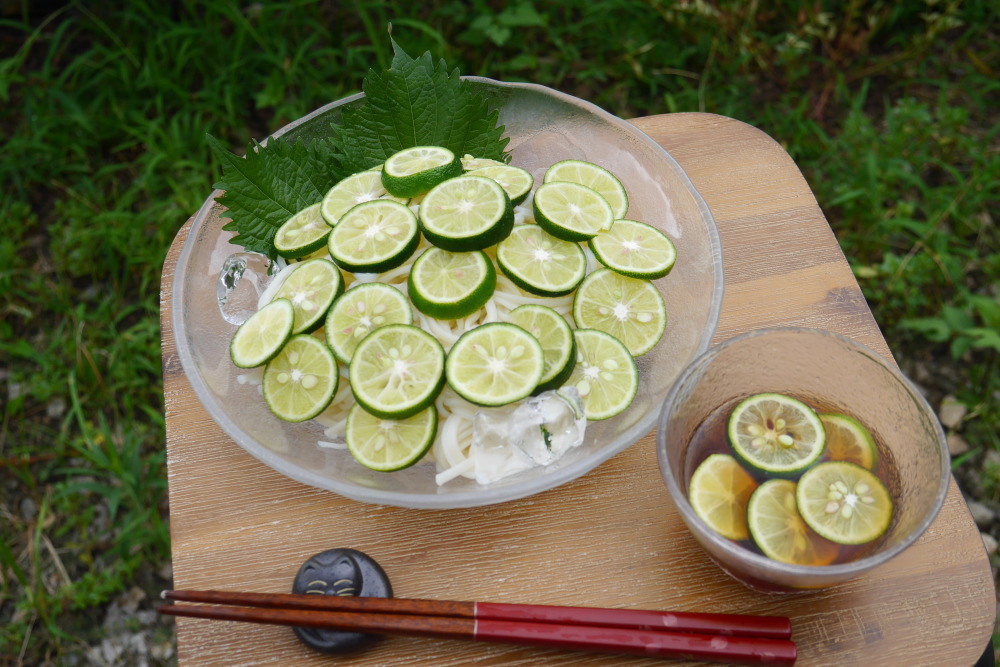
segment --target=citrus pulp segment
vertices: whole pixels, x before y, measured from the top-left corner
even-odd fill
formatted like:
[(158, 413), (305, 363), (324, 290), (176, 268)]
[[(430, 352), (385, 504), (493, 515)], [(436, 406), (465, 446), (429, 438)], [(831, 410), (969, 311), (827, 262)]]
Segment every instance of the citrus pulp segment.
[(291, 302), (295, 312), (293, 334), (311, 331), (318, 327), (332, 303), (344, 291), (344, 282), (339, 270), (334, 263), (324, 258), (317, 258), (302, 262), (284, 281), (273, 298), (286, 298)]
[(391, 324), (412, 324), (413, 316), (410, 303), (402, 292), (394, 286), (376, 282), (358, 284), (353, 286), (334, 302), (327, 314), (324, 328), (327, 341), (336, 356), (341, 362), (349, 364), (358, 344), (374, 329)]
[(800, 565), (819, 566), (831, 564), (839, 555), (839, 546), (818, 536), (804, 522), (797, 509), (795, 481), (781, 479), (771, 479), (760, 485), (750, 496), (747, 506), (747, 524), (750, 536), (765, 555), (777, 561)]
[(273, 242), (276, 251), (283, 257), (291, 259), (308, 255), (323, 247), (330, 231), (320, 212), (320, 204), (313, 204), (295, 214), (279, 227), (275, 234)]
[(611, 418), (623, 412), (631, 403), (638, 389), (639, 375), (635, 361), (624, 345), (616, 338), (604, 332), (593, 329), (575, 329), (574, 334), (576, 346), (576, 362), (570, 377), (565, 384), (575, 386), (583, 401), (587, 419), (594, 421)]
[(672, 241), (659, 230), (645, 223), (624, 219), (617, 219), (609, 230), (601, 231), (589, 241), (589, 246), (600, 263), (617, 272), (630, 277), (652, 280), (666, 276), (673, 268), (676, 258), (676, 249)]
[(449, 351), (445, 368), (448, 383), (454, 391), (471, 403), (484, 406), (497, 406), (509, 404), (527, 397), (534, 391), (542, 377), (544, 369), (544, 357), (542, 347), (535, 337), (520, 327), (508, 323), (494, 322), (481, 325), (462, 334)]
[(746, 508), (749, 497), (758, 485), (755, 481), (732, 456), (720, 453), (710, 455), (697, 467), (690, 480), (688, 487), (688, 499), (694, 512), (714, 531), (723, 537), (733, 540), (746, 540), (749, 536), (746, 518)]
[(570, 182), (550, 182), (539, 186), (535, 192), (532, 202), (536, 222), (544, 229), (552, 235), (567, 241), (585, 241), (593, 237), (599, 232), (611, 227), (615, 218), (610, 205), (600, 194), (588, 187)]
[(606, 268), (601, 268), (587, 275), (577, 289), (574, 299), (573, 314), (577, 327), (597, 329), (613, 335), (624, 344), (632, 355), (638, 357), (650, 351), (662, 337), (666, 329), (667, 317), (664, 301), (657, 288), (649, 281), (627, 277)]
[(430, 448), (436, 436), (438, 420), (437, 411), (433, 404), (412, 416), (398, 420), (383, 419), (367, 412), (359, 404), (355, 404), (348, 413), (345, 437), (348, 450), (357, 461), (370, 469), (382, 472), (390, 472), (404, 469), (418, 462)]
[(410, 300), (420, 312), (437, 319), (458, 319), (473, 314), (490, 299), (496, 287), (496, 272), (492, 262), (486, 254), (480, 251), (464, 253), (454, 253), (434, 247), (427, 249), (415, 260), (409, 273), (407, 287)]
[(505, 191), (495, 180), (470, 174), (444, 181), (435, 187), (422, 198), (419, 207), (420, 228), (429, 242), (440, 248), (455, 252), (464, 252), (483, 249), (498, 243), (509, 234), (513, 226), (513, 210), (511, 202)]
[(882, 482), (872, 472), (852, 463), (836, 461), (829, 461), (817, 465), (805, 472), (799, 480), (796, 494), (799, 511), (805, 522), (816, 532), (827, 539), (840, 544), (853, 545), (871, 542), (885, 533), (891, 522), (893, 514), (893, 504), (890, 493)]
[(382, 184), (390, 194), (399, 197), (412, 197), (426, 192), (447, 179), (460, 175), (463, 171), (462, 163), (449, 149), (437, 146), (416, 146), (399, 151), (388, 158), (383, 165), (381, 176)]
[(386, 198), (403, 204), (407, 203), (409, 199), (396, 197), (389, 194), (382, 184), (380, 170), (369, 170), (351, 175), (341, 180), (328, 190), (321, 203), (321, 213), (328, 226), (335, 226), (339, 220), (345, 213), (358, 204), (382, 198)]
[(538, 340), (542, 348), (544, 365), (542, 377), (533, 393), (536, 394), (563, 386), (569, 378), (576, 363), (576, 345), (571, 326), (563, 316), (550, 307), (537, 304), (524, 304), (511, 311), (506, 320), (526, 330)]
[(276, 355), (291, 336), (294, 322), (294, 309), (289, 299), (281, 298), (268, 303), (242, 323), (233, 336), (230, 343), (230, 356), (235, 366), (242, 368), (251, 368), (263, 365)]
[(777, 475), (790, 475), (804, 470), (820, 459), (824, 452), (826, 439), (823, 425), (814, 410), (798, 399), (778, 393), (764, 393), (751, 396), (741, 401), (730, 414), (727, 426), (727, 434), (730, 444), (737, 456), (753, 468)]
[(524, 201), (534, 185), (534, 180), (531, 174), (525, 169), (508, 165), (501, 165), (497, 166), (486, 166), (473, 170), (470, 175), (482, 176), (495, 181), (502, 187), (507, 194), (513, 206), (516, 206)]
[(498, 244), (496, 251), (497, 264), (504, 274), (521, 289), (539, 296), (559, 296), (571, 293), (585, 277), (587, 268), (587, 257), (579, 244), (559, 239), (551, 235), (536, 225), (518, 225), (509, 236)]
[(419, 228), (415, 214), (404, 204), (385, 199), (378, 199), (358, 204), (342, 216), (336, 226), (331, 230), (328, 241), (328, 253), (338, 265), (351, 272), (380, 273), (398, 267), (409, 259), (419, 244)]
[(826, 434), (827, 458), (831, 460), (851, 462), (873, 471), (878, 460), (877, 446), (870, 432), (859, 422), (851, 417), (841, 414), (830, 413), (819, 415)]
[(402, 324), (392, 324), (374, 330), (356, 347), (350, 367), (350, 385), (356, 401), (366, 410), (376, 416), (389, 419), (403, 419), (413, 415), (430, 405), (443, 387), (444, 377), (445, 353), (439, 341), (430, 334), (415, 326)]
[(331, 402), (339, 384), (339, 368), (332, 352), (321, 340), (307, 334), (300, 334), (292, 337), (275, 357), (265, 367), (262, 383), (262, 389), (265, 401), (272, 413), (280, 419), (291, 422), (299, 422), (309, 420), (321, 413)]
[(593, 163), (581, 160), (570, 159), (557, 162), (548, 168), (543, 178), (543, 183), (566, 181), (576, 183), (587, 187), (599, 193), (610, 205), (615, 219), (624, 218), (627, 212), (629, 203), (626, 191), (619, 179), (607, 169)]

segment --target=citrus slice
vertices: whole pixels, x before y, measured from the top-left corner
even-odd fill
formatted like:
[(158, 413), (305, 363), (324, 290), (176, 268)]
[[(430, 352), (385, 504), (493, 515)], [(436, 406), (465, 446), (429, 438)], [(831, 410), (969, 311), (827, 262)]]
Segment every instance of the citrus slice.
[(323, 318), (336, 297), (344, 291), (344, 284), (340, 271), (334, 263), (324, 258), (315, 258), (300, 263), (283, 282), (273, 298), (287, 298), (291, 303), (295, 312), (293, 330), (295, 334), (312, 331), (322, 323)]
[(727, 426), (728, 439), (736, 455), (753, 468), (776, 475), (792, 475), (806, 469), (820, 459), (824, 452), (826, 439), (823, 425), (814, 410), (800, 400), (779, 393), (762, 393), (743, 399), (731, 412)]
[(391, 196), (381, 183), (381, 174), (379, 170), (370, 170), (354, 174), (343, 179), (329, 189), (321, 202), (321, 213), (328, 226), (335, 226), (339, 220), (345, 213), (358, 204), (381, 198), (385, 198), (405, 204), (409, 199)]
[(345, 437), (348, 450), (358, 462), (370, 469), (382, 472), (390, 472), (404, 469), (418, 462), (429, 450), (436, 436), (438, 419), (436, 409), (433, 404), (412, 416), (401, 420), (384, 419), (370, 414), (356, 403), (348, 413)]
[(419, 412), (431, 404), (443, 387), (444, 377), (445, 353), (439, 341), (430, 334), (415, 326), (402, 324), (393, 324), (374, 329), (355, 349), (350, 368), (351, 389), (357, 402), (372, 415), (388, 419), (403, 419)]
[(336, 360), (331, 350), (320, 340), (307, 334), (300, 334), (292, 337), (275, 357), (265, 367), (262, 383), (262, 389), (265, 401), (272, 413), (284, 421), (299, 422), (311, 419), (321, 413), (331, 402), (339, 384), (339, 371)]
[(587, 257), (579, 244), (559, 239), (551, 235), (536, 225), (518, 225), (509, 236), (498, 244), (496, 251), (497, 264), (503, 273), (521, 289), (539, 296), (559, 296), (571, 293), (585, 277), (587, 268)]
[(496, 272), (490, 259), (482, 252), (455, 253), (432, 247), (426, 250), (414, 261), (408, 277), (408, 294), (413, 305), (424, 314), (437, 319), (458, 319), (472, 314), (482, 307), (492, 296), (496, 286)]
[(889, 492), (883, 483), (872, 472), (852, 463), (836, 461), (831, 461), (818, 464), (803, 474), (798, 483), (796, 494), (799, 511), (804, 521), (819, 535), (839, 544), (853, 545), (871, 542), (885, 533), (891, 522), (893, 514), (893, 503)]
[(530, 172), (522, 168), (502, 164), (497, 166), (486, 166), (473, 170), (470, 175), (486, 177), (497, 182), (507, 194), (513, 206), (516, 206), (524, 201), (534, 185), (534, 180)]
[(594, 421), (608, 419), (621, 413), (630, 405), (638, 389), (639, 376), (635, 361), (624, 345), (615, 336), (593, 329), (575, 329), (574, 336), (576, 347), (576, 362), (570, 377), (565, 384), (575, 386), (582, 398), (587, 419)]
[(533, 207), (536, 221), (541, 227), (554, 236), (569, 241), (585, 241), (593, 237), (599, 232), (610, 228), (615, 218), (611, 207), (601, 195), (591, 188), (571, 182), (550, 182), (538, 187), (533, 198)]
[(573, 314), (577, 327), (599, 329), (614, 336), (624, 343), (632, 355), (638, 357), (650, 351), (660, 340), (666, 330), (667, 316), (664, 301), (657, 288), (651, 282), (621, 275), (607, 268), (601, 268), (589, 274), (578, 287), (574, 299)]
[(799, 514), (797, 507), (795, 482), (783, 479), (771, 479), (760, 485), (750, 496), (747, 506), (747, 524), (750, 536), (763, 553), (770, 558), (785, 563), (814, 566), (828, 565), (836, 559), (839, 553), (839, 546), (817, 535), (808, 527)]
[(275, 248), (279, 255), (286, 258), (296, 258), (308, 255), (322, 248), (325, 244), (330, 231), (320, 212), (320, 204), (314, 204), (296, 213), (277, 229), (273, 241)]
[(672, 241), (659, 230), (645, 223), (624, 219), (617, 219), (609, 230), (600, 232), (589, 241), (589, 246), (599, 262), (611, 269), (626, 276), (651, 280), (666, 276), (673, 268), (676, 258), (676, 249)]
[(746, 517), (746, 508), (749, 497), (757, 486), (755, 481), (731, 455), (718, 453), (709, 455), (696, 469), (691, 478), (688, 487), (688, 499), (694, 512), (714, 531), (725, 538), (738, 541), (748, 539), (749, 535)]
[(610, 204), (615, 219), (625, 218), (628, 208), (628, 197), (625, 189), (620, 180), (608, 170), (598, 165), (586, 161), (570, 159), (558, 162), (549, 167), (543, 178), (543, 183), (566, 181), (583, 185), (599, 193)]
[(542, 378), (544, 367), (544, 355), (541, 345), (535, 337), (520, 327), (508, 323), (494, 322), (481, 325), (462, 334), (449, 351), (445, 368), (448, 383), (454, 391), (471, 403), (484, 406), (501, 406), (523, 399), (533, 392)]
[(331, 257), (339, 266), (351, 272), (380, 273), (398, 267), (408, 260), (416, 249), (420, 240), (418, 223), (415, 214), (404, 204), (386, 199), (379, 199), (358, 204), (342, 216), (329, 235), (328, 248)]
[(470, 171), (489, 166), (506, 166), (506, 163), (501, 161), (488, 158), (478, 158), (468, 154), (462, 156), (461, 161), (464, 171)]
[(388, 158), (383, 165), (381, 176), (382, 184), (389, 193), (398, 197), (411, 197), (427, 192), (439, 183), (461, 174), (463, 170), (461, 161), (447, 148), (436, 146), (416, 146), (399, 151)]
[(819, 415), (826, 434), (826, 457), (831, 460), (851, 462), (873, 471), (878, 461), (877, 446), (870, 432), (859, 422), (851, 417), (841, 414), (830, 413)]
[(465, 252), (483, 249), (498, 243), (509, 234), (513, 226), (513, 209), (510, 199), (500, 185), (494, 180), (476, 175), (466, 175), (444, 181), (426, 194), (419, 204), (419, 215), (421, 229), (429, 242), (443, 249), (455, 252)]
[(350, 363), (357, 345), (374, 329), (391, 324), (412, 324), (413, 315), (410, 303), (402, 292), (393, 286), (377, 282), (356, 284), (333, 303), (327, 314), (324, 328), (327, 341), (337, 358), (346, 365)]
[(576, 346), (572, 328), (564, 317), (550, 307), (537, 304), (524, 304), (511, 311), (506, 320), (526, 330), (538, 340), (542, 348), (544, 365), (542, 377), (532, 394), (536, 394), (563, 386), (571, 375), (576, 362)]
[(230, 343), (230, 356), (235, 366), (242, 368), (251, 368), (263, 365), (276, 355), (291, 336), (294, 319), (294, 309), (288, 299), (281, 298), (268, 303), (242, 323), (233, 336)]

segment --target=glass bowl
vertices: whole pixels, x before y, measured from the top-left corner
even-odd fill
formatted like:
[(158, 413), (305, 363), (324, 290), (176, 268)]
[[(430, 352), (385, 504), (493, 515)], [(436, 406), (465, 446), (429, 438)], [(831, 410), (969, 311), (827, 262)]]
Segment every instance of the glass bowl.
[[(929, 527), (944, 503), (950, 477), (949, 455), (942, 428), (935, 414), (915, 386), (891, 364), (869, 348), (829, 331), (800, 328), (778, 328), (753, 331), (733, 338), (709, 350), (684, 371), (668, 393), (658, 421), (657, 444), (659, 466), (670, 497), (693, 536), (723, 570), (751, 588), (774, 593), (828, 587), (856, 577), (890, 560), (912, 544)], [(893, 496), (895, 511), (888, 531), (856, 560), (824, 566), (793, 565), (772, 560), (739, 543), (721, 537), (697, 516), (687, 499), (687, 480), (705, 453), (688, 449), (702, 424), (724, 416), (739, 399), (762, 392), (784, 393), (798, 398), (822, 412), (839, 412), (853, 417), (869, 428), (878, 445), (880, 461), (877, 471)], [(726, 448), (724, 430), (718, 437)]]
[[(572, 158), (594, 161), (611, 169), (625, 183), (630, 199), (629, 216), (657, 226), (676, 242), (678, 259), (671, 274), (654, 282), (666, 300), (669, 320), (665, 335), (656, 348), (639, 359), (640, 387), (633, 405), (618, 417), (588, 425), (585, 442), (549, 466), (531, 469), (484, 486), (463, 477), (438, 486), (435, 464), (429, 460), (395, 473), (376, 473), (356, 463), (347, 451), (319, 447), (323, 429), (316, 421), (290, 425), (269, 414), (257, 387), (239, 383), (240, 372), (229, 360), (228, 343), (237, 326), (221, 316), (217, 288), (223, 267), (234, 255), (262, 267), (263, 263), (229, 242), (234, 233), (222, 231), (224, 207), (215, 201), (222, 191), (213, 191), (196, 214), (178, 260), (173, 288), (172, 315), (178, 353), (187, 378), (210, 415), (237, 444), (268, 466), (296, 480), (363, 502), (417, 508), (447, 508), (485, 505), (527, 496), (576, 479), (651, 431), (660, 405), (681, 370), (708, 346), (717, 325), (723, 291), (721, 247), (712, 214), (679, 165), (663, 148), (635, 127), (589, 103), (539, 85), (499, 82), (470, 76), (468, 82), (497, 101), (513, 164), (531, 171), (539, 184), (546, 168), (557, 161)], [(362, 93), (325, 106), (273, 134), (307, 141), (328, 135), (331, 123), (339, 122), (345, 107), (363, 103)], [(252, 269), (241, 280), (253, 283)]]

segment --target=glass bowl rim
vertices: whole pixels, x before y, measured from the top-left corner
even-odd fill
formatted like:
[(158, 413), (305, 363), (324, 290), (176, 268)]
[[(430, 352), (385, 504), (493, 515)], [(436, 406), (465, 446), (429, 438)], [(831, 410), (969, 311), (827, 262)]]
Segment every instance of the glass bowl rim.
[[(735, 560), (745, 560), (765, 570), (777, 573), (788, 578), (820, 576), (838, 579), (861, 574), (887, 562), (909, 547), (924, 533), (937, 517), (944, 504), (951, 481), (950, 458), (943, 429), (930, 405), (913, 382), (883, 356), (866, 345), (839, 333), (811, 327), (787, 326), (761, 328), (739, 334), (716, 345), (697, 357), (679, 376), (668, 392), (657, 420), (656, 450), (660, 471), (672, 501), (688, 528), (710, 541), (729, 557)], [(755, 553), (716, 534), (696, 515), (674, 476), (666, 454), (665, 432), (678, 392), (692, 375), (729, 348), (753, 339), (772, 335), (778, 333), (792, 333), (830, 337), (854, 349), (889, 372), (913, 398), (921, 411), (930, 417), (939, 447), (940, 478), (932, 509), (909, 534), (888, 549), (841, 564), (814, 566), (783, 563)]]
[[(172, 307), (171, 319), (176, 350), (186, 377), (209, 416), (242, 449), (280, 474), (312, 487), (333, 492), (352, 500), (374, 504), (421, 509), (450, 509), (483, 506), (519, 499), (552, 489), (579, 478), (634, 444), (654, 428), (659, 410), (654, 406), (640, 419), (619, 434), (616, 440), (576, 462), (520, 482), (495, 487), (439, 494), (376, 490), (342, 482), (304, 469), (270, 453), (226, 416), (198, 372), (193, 353), (181, 340), (187, 329), (181, 307)], [(540, 84), (502, 81), (476, 76), (462, 76), (463, 80), (501, 88), (522, 89), (537, 92), (578, 108), (625, 132), (644, 144), (675, 173), (680, 183), (693, 199), (704, 220), (710, 254), (715, 259), (710, 263), (715, 285), (699, 345), (692, 351), (692, 360), (708, 350), (720, 319), (724, 289), (722, 245), (715, 219), (703, 197), (684, 170), (668, 151), (639, 128), (592, 103)], [(225, 191), (215, 188), (204, 201), (194, 216), (176, 263), (172, 286), (172, 304), (183, 304), (185, 269), (193, 252), (193, 242), (211, 214), (217, 199)], [(338, 107), (362, 100), (366, 95), (361, 92), (328, 103), (278, 129), (259, 143), (265, 146), (269, 138), (277, 138)]]

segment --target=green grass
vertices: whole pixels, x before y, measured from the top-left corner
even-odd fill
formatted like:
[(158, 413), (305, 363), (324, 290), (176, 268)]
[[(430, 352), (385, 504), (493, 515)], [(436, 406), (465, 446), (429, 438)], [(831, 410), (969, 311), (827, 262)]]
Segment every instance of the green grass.
[[(970, 408), (961, 432), (973, 449), (961, 465), (978, 466), (987, 452), (1000, 450), (1000, 372), (999, 112), (1000, 20), (991, 0), (792, 2), (578, 0), (562, 3), (434, 0), (414, 9), (404, 2), (317, 3), (302, 1), (253, 3), (132, 1), (123, 3), (0, 2), (0, 129), (4, 138), (0, 185), (0, 664), (60, 662), (102, 639), (102, 605), (136, 584), (152, 593), (166, 582), (155, 573), (169, 560), (158, 316), (160, 268), (174, 234), (207, 195), (219, 173), (205, 141), (210, 133), (236, 150), (331, 100), (357, 91), (368, 68), (389, 65), (387, 29), (411, 56), (429, 50), (466, 74), (538, 82), (584, 98), (624, 118), (668, 112), (704, 111), (729, 115), (756, 125), (780, 141), (801, 166), (848, 257), (890, 346), (905, 368), (950, 369), (926, 384), (933, 400), (950, 391)], [(1000, 469), (986, 465), (983, 495), (1000, 501)]]

